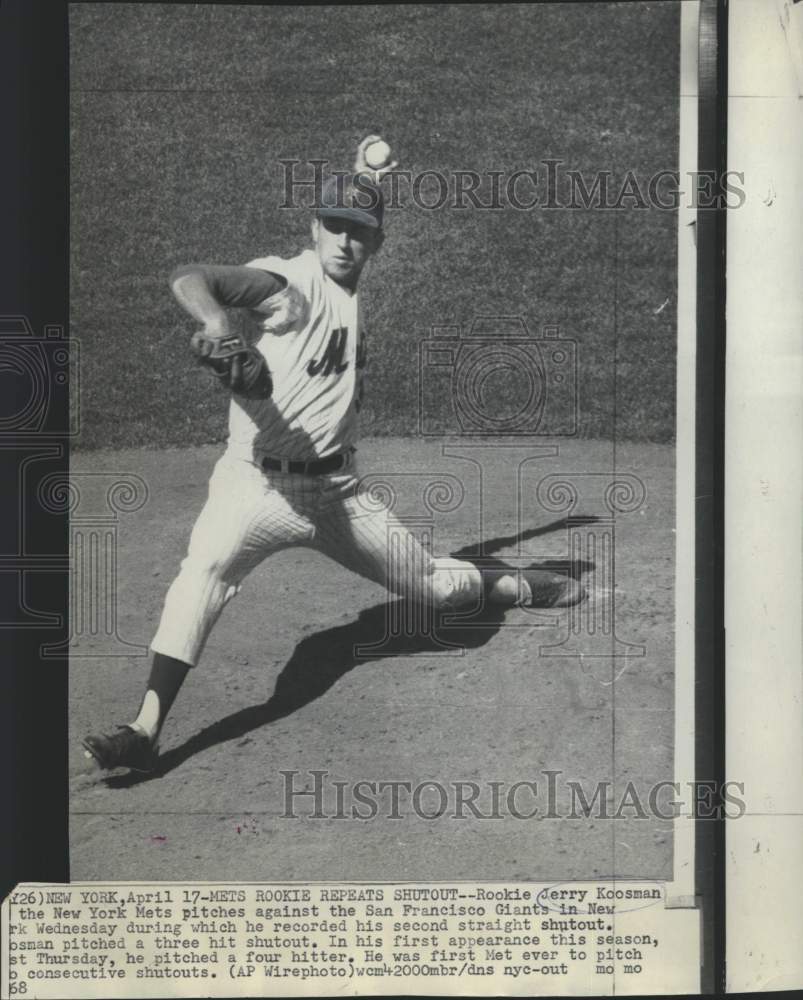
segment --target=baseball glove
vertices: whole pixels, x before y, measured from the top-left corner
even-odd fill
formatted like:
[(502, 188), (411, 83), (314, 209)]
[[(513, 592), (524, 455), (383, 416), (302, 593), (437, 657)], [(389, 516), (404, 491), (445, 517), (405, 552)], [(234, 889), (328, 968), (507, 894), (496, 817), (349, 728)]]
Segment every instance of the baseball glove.
[(273, 388), (272, 379), (264, 357), (257, 349), (249, 345), (240, 333), (227, 333), (223, 335), (214, 335), (203, 329), (194, 334), (191, 340), (191, 349), (199, 362), (210, 369), (222, 385), (231, 391), (249, 398), (270, 398)]

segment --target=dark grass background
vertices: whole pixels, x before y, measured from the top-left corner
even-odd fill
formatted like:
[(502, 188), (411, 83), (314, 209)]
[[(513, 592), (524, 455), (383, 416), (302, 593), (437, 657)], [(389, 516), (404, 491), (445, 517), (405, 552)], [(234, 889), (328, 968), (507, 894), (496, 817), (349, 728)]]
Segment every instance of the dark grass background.
[[(81, 4), (70, 7), (71, 93), (71, 331), (81, 342), (80, 406), (83, 448), (216, 442), (225, 436), (226, 399), (190, 360), (187, 345), (192, 325), (171, 298), (166, 279), (174, 265), (190, 261), (242, 263), (257, 255), (297, 253), (308, 241), (309, 212), (282, 210), (282, 158), (325, 158), (336, 168), (349, 168), (358, 139), (373, 130), (388, 138), (405, 169), (535, 170), (548, 157), (584, 172), (633, 170), (642, 179), (677, 166), (679, 35), (678, 2), (493, 6), (272, 7), (192, 5)], [(578, 342), (580, 435), (666, 441), (674, 438), (676, 246), (676, 213), (630, 207), (619, 211), (424, 211), (407, 200), (406, 207), (388, 213), (386, 246), (365, 276), (363, 292), (370, 338), (370, 377), (362, 428), (370, 434), (414, 434), (418, 425), (418, 344), (435, 324), (469, 325), (477, 314), (520, 314), (534, 334), (549, 323)]]

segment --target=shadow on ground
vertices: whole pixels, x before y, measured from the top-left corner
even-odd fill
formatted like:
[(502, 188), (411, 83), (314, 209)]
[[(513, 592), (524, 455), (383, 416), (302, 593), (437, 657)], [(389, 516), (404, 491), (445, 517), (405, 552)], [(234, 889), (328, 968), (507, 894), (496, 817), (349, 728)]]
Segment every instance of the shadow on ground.
[[(496, 634), (504, 621), (506, 609), (493, 606), (480, 607), (470, 618), (462, 617), (457, 624), (444, 625), (437, 616), (429, 629), (414, 628), (401, 634), (388, 634), (388, 622), (416, 622), (403, 600), (391, 599), (367, 608), (348, 624), (323, 630), (301, 640), (279, 675), (272, 694), (267, 701), (238, 710), (202, 730), (183, 743), (160, 756), (157, 768), (148, 774), (132, 773), (107, 777), (104, 782), (111, 788), (128, 788), (163, 776), (197, 754), (220, 744), (241, 738), (251, 732), (292, 714), (323, 695), (355, 666), (381, 658), (440, 651), (449, 646), (461, 646), (467, 649), (481, 648)], [(566, 528), (566, 521), (562, 519), (537, 528), (468, 545), (452, 553), (452, 557), (471, 561), (484, 570), (508, 568), (510, 563), (493, 556), (494, 552), (529, 539)], [(549, 560), (532, 563), (527, 567), (560, 571), (578, 580), (594, 566), (586, 561)], [(593, 523), (597, 518), (589, 517), (586, 522)], [(371, 655), (371, 646), (378, 651)]]

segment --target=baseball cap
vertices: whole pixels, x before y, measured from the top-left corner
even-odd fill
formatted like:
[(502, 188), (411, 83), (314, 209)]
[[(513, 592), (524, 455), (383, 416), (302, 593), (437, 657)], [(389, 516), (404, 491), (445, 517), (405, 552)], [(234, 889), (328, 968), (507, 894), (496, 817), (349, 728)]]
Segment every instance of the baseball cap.
[(382, 228), (384, 201), (381, 189), (367, 174), (336, 174), (327, 178), (322, 187), (320, 205), (316, 206), (318, 215), (324, 217), (345, 218), (373, 228)]

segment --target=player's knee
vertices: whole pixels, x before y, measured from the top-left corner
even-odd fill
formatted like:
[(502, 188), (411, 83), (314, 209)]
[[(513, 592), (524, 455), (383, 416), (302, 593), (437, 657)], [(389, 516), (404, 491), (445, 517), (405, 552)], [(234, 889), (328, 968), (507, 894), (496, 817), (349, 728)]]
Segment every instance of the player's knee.
[(449, 558), (433, 559), (430, 582), (432, 603), (435, 608), (444, 610), (477, 604), (480, 599), (482, 588), (481, 574), (471, 563)]
[(190, 555), (185, 558), (182, 563), (179, 578), (182, 582), (201, 589), (211, 594), (216, 594), (218, 599), (225, 604), (239, 591), (239, 581), (233, 578), (226, 563), (212, 556), (205, 556), (201, 557)]

